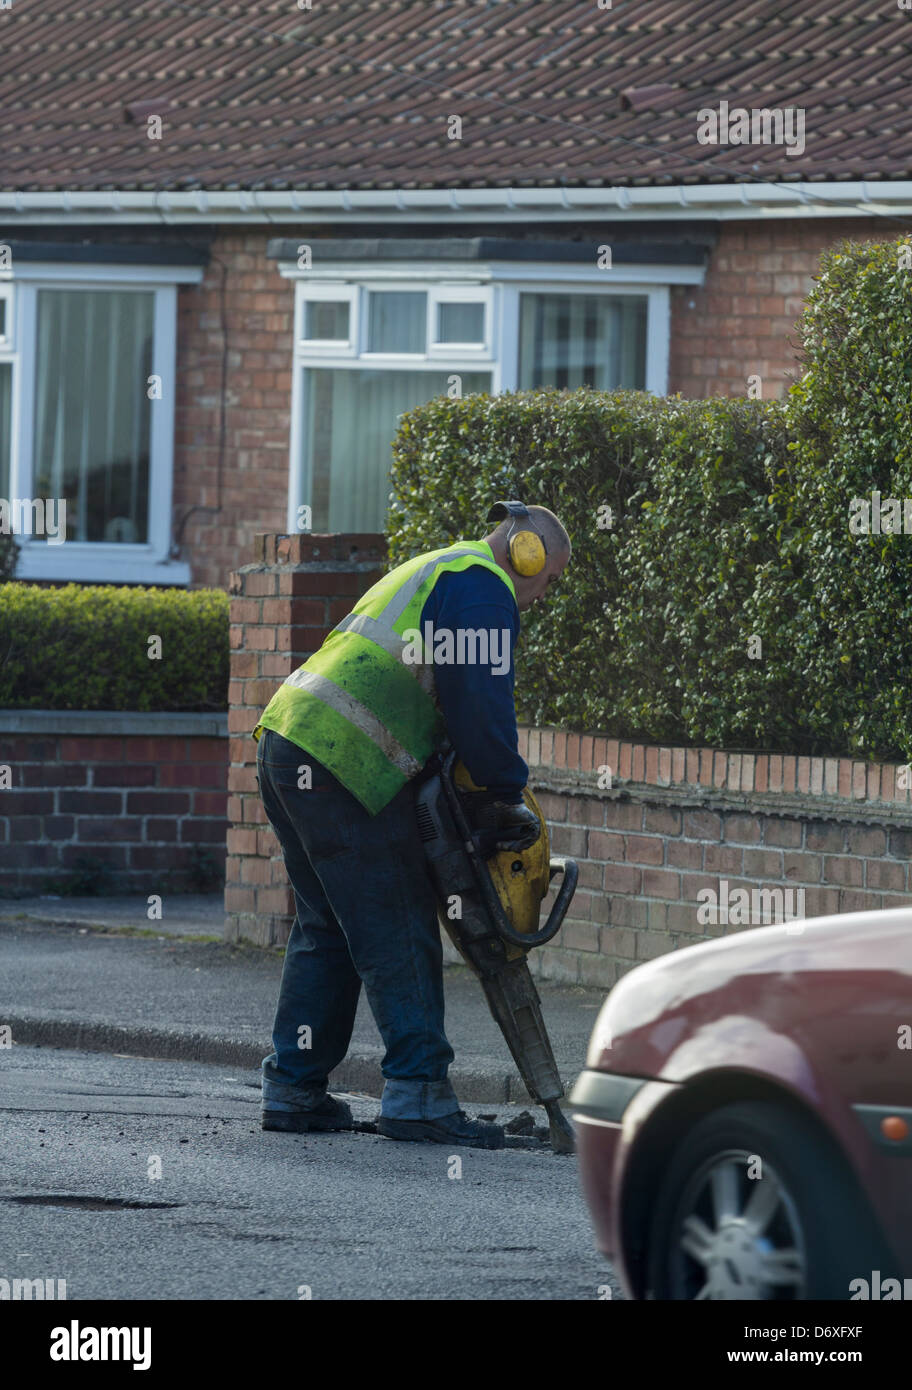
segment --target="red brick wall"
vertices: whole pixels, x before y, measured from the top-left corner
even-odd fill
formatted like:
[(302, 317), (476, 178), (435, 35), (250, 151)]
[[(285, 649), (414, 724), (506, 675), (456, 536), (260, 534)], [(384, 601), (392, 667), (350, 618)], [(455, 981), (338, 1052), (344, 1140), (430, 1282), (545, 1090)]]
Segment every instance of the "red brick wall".
[[(227, 588), (230, 572), (247, 561), (257, 532), (285, 530), (287, 516), (292, 363), (293, 286), (279, 276), (276, 263), (266, 258), (266, 245), (275, 228), (222, 229), (212, 245), (212, 259), (201, 285), (179, 290), (175, 469), (173, 506), (175, 535), (190, 508), (222, 506), (220, 511), (197, 511), (184, 523), (182, 555), (192, 564), (192, 585)], [(221, 417), (222, 367), (226, 330), (228, 342), (224, 449), (219, 490), (218, 466)]]
[(219, 876), (225, 862), (227, 745), (225, 738), (188, 736), (72, 736), (51, 734), (0, 736), (0, 764), (10, 765), (12, 786), (0, 792), (0, 882), (4, 893), (48, 892), (67, 881), (85, 858), (108, 867), (107, 889), (122, 892), (164, 893), (202, 887), (192, 870), (201, 852), (209, 855)]
[(723, 223), (702, 287), (677, 287), (672, 290), (670, 392), (693, 398), (747, 395), (749, 375), (761, 376), (763, 399), (780, 398), (800, 373), (794, 350), (796, 322), (817, 270), (821, 250), (843, 239), (866, 240), (890, 239), (899, 233), (896, 224), (873, 218)]
[(248, 939), (262, 945), (285, 942), (294, 916), (293, 900), (276, 838), (266, 819), (256, 781), (256, 743), (251, 736), (260, 714), (282, 681), (322, 644), (330, 629), (350, 611), (357, 598), (382, 576), (386, 542), (374, 535), (264, 535), (256, 537), (256, 561), (231, 575), (231, 658), (229, 696), (229, 821), (225, 900), (227, 940)]
[[(803, 889), (806, 917), (912, 905), (912, 793), (899, 784), (898, 767), (838, 758), (726, 753), (706, 748), (662, 748), (549, 729), (523, 729), (519, 748), (530, 764), (530, 780), (550, 826), (552, 852), (571, 856), (580, 862), (580, 883), (556, 943), (530, 953), (530, 967), (546, 977), (572, 983), (608, 986), (637, 963), (713, 936), (748, 928), (732, 923), (698, 921), (699, 892), (746, 889)], [(599, 768), (611, 768), (611, 789), (597, 787)]]

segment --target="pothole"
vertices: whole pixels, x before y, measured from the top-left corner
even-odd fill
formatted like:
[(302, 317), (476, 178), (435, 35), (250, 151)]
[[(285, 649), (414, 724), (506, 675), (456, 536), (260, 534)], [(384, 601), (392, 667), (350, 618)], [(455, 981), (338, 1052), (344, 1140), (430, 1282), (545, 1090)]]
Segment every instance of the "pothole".
[(9, 1197), (4, 1200), (21, 1205), (35, 1205), (96, 1211), (107, 1210), (170, 1209), (184, 1205), (183, 1203), (160, 1201), (140, 1201), (122, 1198), (112, 1198), (67, 1194), (39, 1194)]

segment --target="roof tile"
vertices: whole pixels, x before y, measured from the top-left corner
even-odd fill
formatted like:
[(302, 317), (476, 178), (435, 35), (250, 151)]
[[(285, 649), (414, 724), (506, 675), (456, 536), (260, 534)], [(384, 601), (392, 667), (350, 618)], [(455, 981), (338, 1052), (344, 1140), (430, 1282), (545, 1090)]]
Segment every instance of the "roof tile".
[[(325, 0), (303, 12), (283, 0), (137, 0), (18, 0), (0, 15), (0, 36), (6, 61), (0, 79), (0, 185), (3, 189), (242, 187), (344, 188), (634, 184), (779, 178), (813, 180), (912, 176), (912, 147), (906, 96), (912, 62), (912, 16), (883, 0), (629, 0), (603, 12), (588, 0), (382, 0)], [(708, 146), (697, 143), (697, 111), (724, 101), (732, 107), (800, 105), (806, 112), (806, 149), (796, 157), (781, 146)], [(147, 140), (143, 113), (128, 124), (123, 110), (152, 111), (162, 100), (163, 139)], [(446, 117), (463, 116), (463, 142), (446, 140)]]

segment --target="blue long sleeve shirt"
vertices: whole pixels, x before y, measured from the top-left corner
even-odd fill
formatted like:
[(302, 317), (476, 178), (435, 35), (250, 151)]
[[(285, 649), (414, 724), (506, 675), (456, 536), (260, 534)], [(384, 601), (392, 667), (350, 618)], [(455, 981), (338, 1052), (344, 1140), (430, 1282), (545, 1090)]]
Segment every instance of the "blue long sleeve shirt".
[(482, 565), (473, 565), (462, 571), (448, 571), (438, 579), (422, 610), (421, 632), (429, 622), (437, 633), (484, 632), (487, 639), (466, 649), (488, 659), (463, 662), (435, 660), (434, 673), (438, 700), (452, 745), (474, 781), (505, 802), (519, 803), (528, 777), (528, 766), (518, 753), (514, 690), (513, 652), (520, 629), (519, 610), (506, 584)]

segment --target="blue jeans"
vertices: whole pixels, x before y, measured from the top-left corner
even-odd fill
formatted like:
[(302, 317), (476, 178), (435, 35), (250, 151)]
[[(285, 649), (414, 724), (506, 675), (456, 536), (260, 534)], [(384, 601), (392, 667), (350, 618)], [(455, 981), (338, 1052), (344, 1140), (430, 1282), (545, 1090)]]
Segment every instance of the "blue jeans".
[[(273, 1053), (263, 1060), (263, 1109), (296, 1111), (314, 1108), (326, 1096), (329, 1074), (344, 1058), (350, 1044), (362, 981), (384, 1045), (382, 1115), (405, 1119), (433, 1119), (458, 1110), (458, 1102), (446, 1075), (454, 1054), (445, 1034), (442, 953), (436, 905), (415, 820), (415, 786), (409, 782), (375, 817), (309, 753), (270, 730), (264, 730), (257, 747), (258, 782), (266, 814), (278, 838), (295, 897), (296, 917), (287, 947), (273, 1033)], [(299, 769), (311, 769), (311, 786), (299, 787)]]

